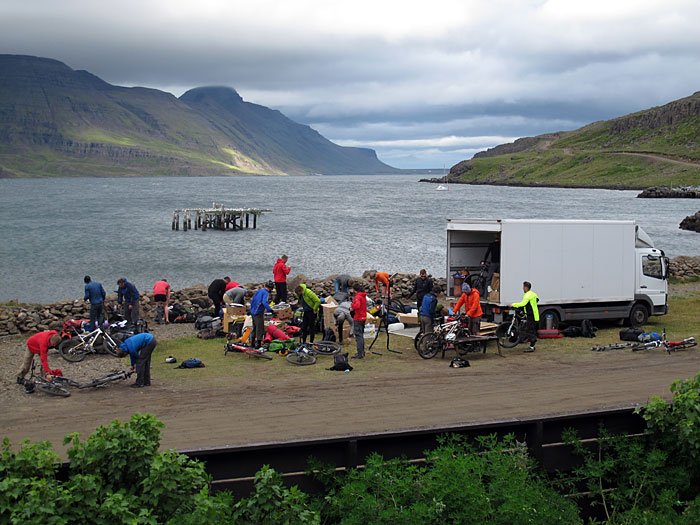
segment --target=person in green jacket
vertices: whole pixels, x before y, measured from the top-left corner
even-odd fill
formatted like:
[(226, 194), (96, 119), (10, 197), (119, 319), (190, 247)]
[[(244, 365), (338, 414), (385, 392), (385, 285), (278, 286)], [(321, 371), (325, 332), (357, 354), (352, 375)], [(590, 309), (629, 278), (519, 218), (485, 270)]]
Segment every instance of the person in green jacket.
[(527, 281), (523, 281), (523, 288), (524, 294), (521, 302), (511, 304), (512, 307), (524, 307), (527, 317), (527, 321), (524, 326), (524, 330), (521, 334), (521, 340), (529, 341), (529, 347), (523, 351), (527, 352), (534, 352), (537, 339), (537, 324), (539, 321), (539, 313), (537, 304), (538, 300), (537, 294), (531, 290), (532, 284)]
[(309, 340), (312, 344), (314, 342), (316, 319), (321, 302), (318, 296), (304, 284), (300, 284), (295, 290), (296, 295), (303, 312), (303, 319), (300, 336), (301, 343), (305, 342), (308, 334)]

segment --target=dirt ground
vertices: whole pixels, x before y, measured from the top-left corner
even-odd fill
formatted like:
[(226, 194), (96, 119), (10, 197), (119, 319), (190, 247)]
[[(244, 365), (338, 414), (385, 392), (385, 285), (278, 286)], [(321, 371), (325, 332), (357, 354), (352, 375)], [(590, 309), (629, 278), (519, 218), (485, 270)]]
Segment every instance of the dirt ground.
[[(645, 403), (653, 394), (669, 398), (671, 381), (696, 375), (700, 370), (700, 347), (668, 355), (661, 350), (633, 353), (628, 351), (590, 352), (594, 340), (581, 340), (580, 352), (558, 351), (559, 340), (540, 341), (535, 354), (524, 354), (521, 347), (504, 351), (504, 357), (497, 356), (493, 344), (486, 354), (469, 354), (470, 368), (449, 369), (450, 358), (423, 360), (415, 353), (370, 355), (349, 373), (324, 371), (333, 361), (323, 356), (314, 367), (292, 367), (276, 356), (274, 361), (257, 361), (240, 354), (226, 356), (232, 371), (230, 378), (208, 382), (205, 368), (174, 372), (163, 368), (168, 345), (154, 351), (153, 387), (132, 390), (125, 381), (94, 390), (74, 390), (70, 398), (53, 398), (40, 393), (28, 395), (13, 380), (21, 364), (24, 338), (0, 341), (5, 366), (0, 374), (0, 397), (3, 409), (0, 436), (8, 436), (15, 445), (23, 439), (50, 440), (60, 453), (63, 435), (76, 431), (87, 437), (98, 425), (129, 418), (135, 412), (153, 413), (164, 422), (162, 447), (183, 449), (290, 440), (300, 438), (347, 435), (372, 431), (397, 430)], [(51, 367), (56, 363), (72, 378), (83, 381), (129, 365), (110, 356), (95, 356), (78, 365), (70, 365), (53, 352), (49, 356)], [(154, 328), (159, 342), (194, 332), (191, 325), (169, 325)]]

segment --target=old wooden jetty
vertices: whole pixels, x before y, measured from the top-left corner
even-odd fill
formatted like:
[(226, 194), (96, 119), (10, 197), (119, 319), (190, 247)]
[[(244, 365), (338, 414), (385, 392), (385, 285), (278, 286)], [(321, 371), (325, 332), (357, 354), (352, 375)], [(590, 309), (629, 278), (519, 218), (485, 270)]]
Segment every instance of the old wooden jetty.
[(207, 229), (222, 230), (231, 230), (233, 231), (251, 227), (256, 229), (257, 223), (257, 216), (273, 210), (265, 209), (243, 208), (228, 208), (222, 204), (213, 203), (211, 208), (198, 208), (178, 209), (174, 211), (172, 223), (172, 230), (180, 230), (182, 225), (182, 230), (185, 231), (192, 229), (206, 231)]

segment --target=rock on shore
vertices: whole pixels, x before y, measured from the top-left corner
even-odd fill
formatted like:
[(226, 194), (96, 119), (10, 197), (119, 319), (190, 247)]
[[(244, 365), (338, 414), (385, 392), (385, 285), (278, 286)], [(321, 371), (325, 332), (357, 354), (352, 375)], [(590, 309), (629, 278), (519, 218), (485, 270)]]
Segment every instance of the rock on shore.
[(688, 216), (681, 221), (679, 228), (682, 229), (696, 232), (700, 233), (700, 210), (694, 214), (689, 216)]
[[(46, 305), (11, 304), (0, 307), (0, 336), (20, 334), (61, 328), (64, 322), (69, 319), (89, 319), (89, 304), (80, 299), (67, 299)], [(207, 295), (207, 286), (200, 284), (180, 290), (172, 290), (170, 304), (180, 304), (196, 312), (210, 308), (214, 305)], [(305, 282), (320, 298), (334, 294), (334, 281), (337, 275), (333, 275), (320, 279), (309, 279), (302, 274), (289, 279), (288, 287), (291, 296), (296, 285)], [(393, 296), (401, 298), (410, 293), (417, 274), (397, 273), (394, 279)], [(155, 308), (152, 292), (141, 293), (140, 304), (141, 317), (150, 323), (154, 320)], [(377, 298), (373, 283), (367, 277), (370, 271), (365, 271), (362, 277), (353, 277), (364, 285), (369, 297)], [(117, 296), (113, 294), (106, 297), (107, 308), (111, 308), (116, 304)], [(256, 290), (262, 287), (264, 282), (244, 284), (249, 289)], [(444, 278), (434, 278), (435, 283), (445, 290), (446, 282)]]
[(642, 192), (637, 195), (637, 198), (700, 198), (700, 187), (698, 186), (676, 187), (658, 186), (644, 189)]

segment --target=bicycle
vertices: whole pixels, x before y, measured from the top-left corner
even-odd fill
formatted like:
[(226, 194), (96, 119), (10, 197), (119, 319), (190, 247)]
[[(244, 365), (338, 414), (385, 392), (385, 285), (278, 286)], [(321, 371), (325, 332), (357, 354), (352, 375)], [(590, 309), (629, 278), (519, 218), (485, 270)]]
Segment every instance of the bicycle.
[(58, 349), (60, 354), (66, 361), (73, 362), (80, 362), (89, 354), (94, 354), (98, 353), (98, 347), (111, 355), (117, 357), (119, 356), (119, 344), (106, 332), (100, 326), (94, 330), (86, 334), (81, 333), (73, 327), (77, 340), (74, 336), (69, 339), (65, 339), (59, 344)]
[(61, 383), (71, 386), (78, 386), (80, 383), (61, 376), (53, 376), (53, 380), (51, 381), (40, 375), (38, 377), (35, 373), (35, 362), (32, 360), (31, 373), (29, 379), (22, 379), (20, 384), (24, 385), (27, 392), (32, 393), (36, 387), (36, 389), (49, 395), (61, 397), (69, 397), (71, 394), (69, 390), (60, 384)]
[(340, 352), (340, 345), (332, 341), (321, 341), (317, 343), (298, 343), (296, 348), (288, 352), (285, 358), (289, 363), (300, 366), (305, 366), (315, 364), (317, 360), (317, 355), (334, 355)]
[(270, 355), (266, 354), (264, 349), (251, 347), (238, 343), (227, 343), (225, 346), (225, 356), (229, 352), (239, 352), (247, 354), (250, 357), (261, 359), (271, 360), (274, 358)]
[(524, 308), (516, 308), (515, 312), (510, 321), (501, 323), (496, 329), (496, 334), (500, 346), (507, 348), (512, 348), (523, 342), (521, 339), (521, 333), (525, 330), (525, 326), (527, 322), (527, 317)]
[(666, 347), (667, 353), (674, 352), (678, 350), (693, 347), (698, 345), (694, 337), (689, 337), (681, 341), (667, 342), (665, 340), (664, 344)]
[(483, 297), (486, 295), (487, 285), (488, 285), (487, 280), (489, 276), (489, 263), (485, 263), (481, 265), (480, 264), (479, 273), (469, 274), (466, 279), (466, 283), (472, 288), (478, 290), (481, 297)]
[(456, 352), (461, 355), (479, 350), (479, 343), (465, 340), (470, 337), (468, 330), (468, 316), (462, 315), (455, 319), (442, 324), (436, 327), (434, 331), (423, 335), (416, 344), (419, 356), (425, 359), (430, 359), (436, 356), (439, 352), (444, 351), (449, 344), (453, 345)]
[(96, 388), (104, 385), (111, 382), (119, 380), (124, 380), (130, 377), (134, 372), (130, 371), (120, 370), (116, 371), (116, 370), (111, 373), (101, 377), (94, 379), (88, 383), (79, 384), (78, 389), (92, 388)]
[(591, 351), (602, 352), (602, 351), (622, 349), (631, 348), (639, 344), (637, 343), (630, 342), (626, 343), (618, 343), (602, 346), (595, 346), (591, 347)]

